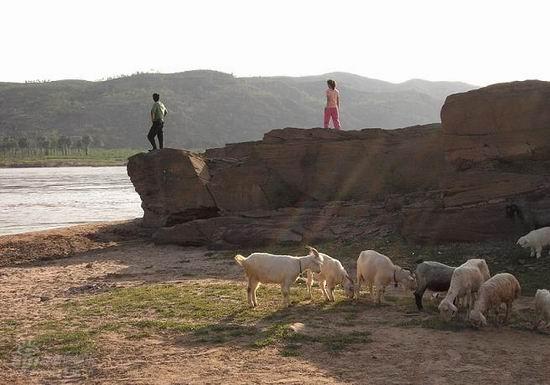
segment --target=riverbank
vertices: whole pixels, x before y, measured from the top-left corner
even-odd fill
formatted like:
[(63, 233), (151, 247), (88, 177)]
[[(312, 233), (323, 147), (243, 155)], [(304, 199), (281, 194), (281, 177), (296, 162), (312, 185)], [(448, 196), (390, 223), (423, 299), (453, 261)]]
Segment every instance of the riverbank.
[(150, 236), (150, 232), (140, 226), (141, 219), (111, 222), (82, 225), (18, 234), (0, 235), (0, 267), (26, 264), (71, 257), (85, 253), (117, 246), (127, 241), (144, 240)]
[[(532, 297), (523, 297), (515, 304), (511, 325), (475, 331), (461, 321), (447, 323), (440, 321), (435, 304), (426, 299), (427, 312), (416, 312), (413, 296), (398, 289), (388, 288), (384, 305), (374, 305), (367, 294), (354, 301), (345, 300), (341, 289), (336, 289), (336, 303), (325, 303), (318, 288), (314, 288), (313, 300), (309, 300), (302, 280), (294, 285), (291, 292), (292, 307), (282, 309), (280, 289), (275, 285), (263, 285), (258, 292), (259, 308), (251, 310), (246, 303), (246, 289), (242, 269), (232, 260), (236, 252), (246, 254), (252, 250), (209, 251), (204, 249), (151, 244), (148, 230), (133, 221), (78, 226), (62, 229), (0, 237), (0, 302), (5, 310), (0, 313), (0, 383), (35, 384), (70, 381), (82, 384), (198, 384), (224, 382), (238, 384), (252, 383), (329, 384), (481, 383), (488, 384), (547, 383), (550, 369), (546, 364), (550, 358), (548, 331), (532, 332)], [(521, 259), (496, 252), (506, 245), (484, 244), (433, 246), (414, 246), (393, 238), (371, 239), (360, 245), (337, 244), (313, 245), (341, 260), (353, 277), (357, 249), (370, 248), (381, 250), (406, 267), (420, 257), (450, 262), (474, 256), (486, 257), (493, 273), (509, 269), (517, 270), (522, 284), (539, 279), (536, 271), (547, 265), (548, 257), (532, 260), (520, 249)], [(304, 253), (302, 246), (264, 248), (272, 252)], [(534, 266), (524, 276), (520, 269), (528, 265)]]
[(4, 154), (0, 158), (0, 168), (14, 168), (37, 167), (84, 167), (89, 166), (93, 167), (110, 166), (125, 166), (129, 157), (137, 153), (145, 151), (142, 149), (91, 149), (87, 156), (84, 152), (79, 152), (71, 153), (66, 155), (58, 154), (45, 155), (45, 154), (28, 155), (18, 154), (9, 156)]

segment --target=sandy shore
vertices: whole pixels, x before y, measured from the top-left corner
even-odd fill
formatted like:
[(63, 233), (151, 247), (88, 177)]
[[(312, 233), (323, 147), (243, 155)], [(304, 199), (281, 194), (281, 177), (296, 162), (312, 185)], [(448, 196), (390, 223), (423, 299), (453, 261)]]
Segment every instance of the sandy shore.
[[(307, 297), (303, 285), (297, 284), (292, 293), (294, 304), (290, 309), (280, 309), (280, 294), (277, 287), (262, 287), (259, 292), (260, 309), (249, 310), (245, 303), (246, 290), (241, 269), (232, 260), (233, 251), (213, 253), (203, 249), (153, 245), (136, 222), (103, 224), (0, 237), (0, 302), (4, 310), (0, 314), (0, 384), (50, 384), (67, 383), (90, 384), (351, 384), (550, 384), (550, 341), (548, 333), (530, 331), (531, 298), (524, 297), (516, 304), (512, 325), (476, 331), (459, 323), (441, 324), (432, 304), (427, 313), (417, 313), (411, 296), (391, 289), (383, 306), (375, 306), (366, 295), (356, 302), (345, 301), (340, 290), (335, 304), (324, 304), (317, 288), (312, 302)], [(306, 334), (298, 338), (276, 328), (302, 323)]]

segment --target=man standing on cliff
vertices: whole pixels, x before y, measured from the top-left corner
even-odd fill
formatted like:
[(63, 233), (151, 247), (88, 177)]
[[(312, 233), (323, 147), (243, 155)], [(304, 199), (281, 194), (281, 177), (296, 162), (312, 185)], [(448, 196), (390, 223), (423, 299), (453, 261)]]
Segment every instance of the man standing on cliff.
[(159, 137), (158, 138), (159, 144), (159, 148), (162, 149), (163, 147), (163, 132), (164, 118), (167, 114), (167, 110), (163, 104), (163, 103), (159, 101), (160, 97), (158, 93), (154, 93), (153, 96), (154, 103), (151, 110), (151, 115), (152, 125), (148, 134), (147, 137), (153, 147), (151, 151), (158, 149), (155, 142), (155, 136)]

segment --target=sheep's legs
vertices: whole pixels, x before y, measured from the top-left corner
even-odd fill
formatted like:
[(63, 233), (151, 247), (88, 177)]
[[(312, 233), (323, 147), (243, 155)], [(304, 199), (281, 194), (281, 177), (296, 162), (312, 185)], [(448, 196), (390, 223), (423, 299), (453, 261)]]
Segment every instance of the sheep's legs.
[(253, 307), (257, 307), (256, 291), (259, 285), (258, 281), (253, 279), (249, 279), (248, 288), (247, 287), (248, 303)]
[(355, 296), (358, 300), (359, 298), (360, 292), (362, 280), (362, 277), (360, 273), (358, 271), (357, 274), (357, 283), (355, 287)]
[(374, 290), (374, 286), (372, 282), (368, 282), (367, 285), (369, 292), (371, 296), (373, 302), (377, 301), (376, 300), (375, 292)]
[(330, 297), (327, 292), (326, 282), (327, 281), (323, 280), (319, 282), (320, 287), (322, 291), (324, 297), (326, 301), (330, 301)]
[(472, 304), (472, 293), (470, 292), (468, 292), (466, 296), (467, 306), (467, 311), (466, 320), (468, 320), (470, 319), (470, 315)]
[(306, 284), (310, 300), (312, 300), (312, 293), (311, 289), (313, 284), (313, 274), (312, 272), (308, 270), (307, 273), (307, 279)]
[(380, 287), (377, 284), (376, 288), (377, 300), (377, 304), (381, 304), (382, 299), (384, 296), (385, 292), (385, 288), (384, 286)]
[(426, 289), (425, 288), (421, 290), (418, 290), (414, 292), (415, 300), (418, 310), (423, 310), (422, 300), (423, 296), (424, 293)]
[(506, 303), (506, 310), (504, 322), (506, 324), (508, 324), (510, 317), (511, 313), (511, 309), (512, 305), (511, 303)]
[(541, 257), (542, 253), (542, 247), (537, 247), (536, 250), (536, 258), (539, 259)]
[(334, 302), (335, 301), (333, 291), (334, 293), (334, 286), (328, 286), (328, 300), (332, 302)]
[(290, 305), (289, 296), (290, 289), (290, 285), (283, 283), (281, 286), (281, 290), (283, 297), (284, 306), (287, 307)]

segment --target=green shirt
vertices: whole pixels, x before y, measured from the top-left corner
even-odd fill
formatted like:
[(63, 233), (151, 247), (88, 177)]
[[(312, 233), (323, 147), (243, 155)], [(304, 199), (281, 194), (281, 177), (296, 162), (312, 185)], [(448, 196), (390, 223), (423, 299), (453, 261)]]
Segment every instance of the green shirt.
[(151, 111), (152, 120), (155, 121), (164, 121), (164, 118), (167, 113), (167, 109), (165, 107), (162, 102), (159, 101), (154, 103), (152, 108)]

